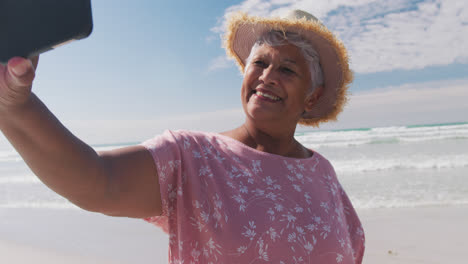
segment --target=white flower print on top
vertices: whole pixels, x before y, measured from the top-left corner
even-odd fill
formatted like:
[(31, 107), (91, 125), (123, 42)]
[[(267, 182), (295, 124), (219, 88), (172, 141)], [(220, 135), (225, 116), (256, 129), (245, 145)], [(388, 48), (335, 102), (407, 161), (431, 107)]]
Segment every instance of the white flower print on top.
[(262, 238), (257, 241), (258, 251), (258, 259), (265, 261), (267, 261), (269, 260), (268, 255), (268, 244), (265, 244)]
[(243, 235), (251, 240), (253, 240), (256, 235), (255, 228), (256, 230), (256, 226), (254, 221), (249, 221), (249, 225), (248, 226), (244, 226), (245, 232), (242, 233), (242, 235)]
[(261, 166), (261, 161), (259, 160), (253, 160), (252, 163), (252, 171), (255, 175), (256, 174), (262, 171)]
[(169, 234), (170, 263), (234, 263), (281, 263), (285, 264), (298, 263), (326, 263), (355, 264), (361, 262), (364, 248), (364, 232), (350, 201), (334, 174), (333, 168), (326, 159), (315, 152), (311, 158), (303, 159), (286, 158), (254, 150), (233, 139), (218, 134), (184, 131), (168, 132), (142, 144), (150, 151), (154, 158), (159, 177), (163, 215), (144, 219), (162, 228)]
[(273, 242), (280, 237), (279, 235), (273, 227), (270, 227), (268, 231), (266, 232), (268, 236), (269, 234), (270, 238)]

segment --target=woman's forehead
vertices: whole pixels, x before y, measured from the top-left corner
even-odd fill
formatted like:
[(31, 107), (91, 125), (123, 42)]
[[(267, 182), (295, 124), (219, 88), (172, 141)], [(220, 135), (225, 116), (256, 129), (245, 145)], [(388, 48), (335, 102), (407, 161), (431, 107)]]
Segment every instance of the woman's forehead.
[(277, 46), (271, 46), (267, 44), (263, 44), (254, 50), (253, 55), (259, 57), (265, 57), (273, 59), (277, 59), (282, 62), (293, 64), (301, 64), (305, 63), (305, 59), (302, 53), (298, 47), (292, 44), (288, 44)]

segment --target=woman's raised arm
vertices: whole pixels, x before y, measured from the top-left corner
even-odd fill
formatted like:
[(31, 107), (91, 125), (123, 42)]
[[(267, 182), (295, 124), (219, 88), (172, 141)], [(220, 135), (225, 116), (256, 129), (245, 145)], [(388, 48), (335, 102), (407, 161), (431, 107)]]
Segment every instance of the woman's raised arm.
[(17, 57), (10, 60), (7, 65), (0, 65), (0, 129), (35, 174), (50, 188), (83, 209), (116, 216), (145, 217), (161, 214), (161, 202), (157, 172), (151, 155), (143, 146), (138, 146), (98, 153), (71, 133), (59, 121), (31, 91), (37, 65), (38, 57), (29, 60)]

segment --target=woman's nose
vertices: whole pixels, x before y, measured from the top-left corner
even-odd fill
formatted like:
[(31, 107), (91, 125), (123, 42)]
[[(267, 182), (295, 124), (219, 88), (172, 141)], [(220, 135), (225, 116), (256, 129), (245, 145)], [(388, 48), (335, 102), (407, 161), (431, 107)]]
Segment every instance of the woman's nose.
[(266, 84), (277, 84), (278, 82), (278, 76), (276, 72), (272, 66), (271, 65), (268, 67), (263, 69), (260, 79), (262, 81)]

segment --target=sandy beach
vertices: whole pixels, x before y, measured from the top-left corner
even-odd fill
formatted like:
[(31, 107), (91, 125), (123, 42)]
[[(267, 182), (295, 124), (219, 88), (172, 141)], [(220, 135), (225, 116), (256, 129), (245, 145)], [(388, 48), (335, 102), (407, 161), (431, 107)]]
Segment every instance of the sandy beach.
[(22, 264), (29, 263), (78, 263), (84, 264), (99, 263), (108, 264), (153, 263), (167, 263), (167, 235), (155, 227), (139, 219), (135, 219), (111, 217), (79, 210), (45, 209), (16, 209), (0, 209), (0, 263)]
[(468, 206), (453, 206), (449, 207), (430, 207), (362, 210), (358, 211), (366, 233), (366, 251), (363, 263), (370, 264), (397, 264), (423, 263), (428, 264), (459, 264), (466, 263), (466, 250), (468, 246), (468, 225)]
[[(21, 264), (32, 263), (106, 263), (127, 264), (140, 262), (149, 263), (167, 263), (167, 236), (156, 228), (138, 219), (116, 218), (75, 210), (31, 209), (0, 209), (0, 263)], [(468, 206), (452, 206), (450, 207), (428, 207), (385, 209), (368, 209), (358, 210), (366, 233), (366, 250), (364, 264), (375, 264), (432, 263), (451, 264), (466, 263), (465, 251), (468, 246), (468, 225)]]

